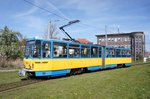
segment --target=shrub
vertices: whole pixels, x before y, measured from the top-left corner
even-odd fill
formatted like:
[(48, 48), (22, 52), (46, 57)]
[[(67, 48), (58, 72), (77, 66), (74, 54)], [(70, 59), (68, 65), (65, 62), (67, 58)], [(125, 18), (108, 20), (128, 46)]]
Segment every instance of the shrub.
[(4, 58), (2, 59), (1, 57), (0, 61), (1, 65), (0, 63), (0, 69), (16, 69), (24, 67), (23, 66), (23, 61), (21, 60), (14, 60), (16, 61), (12, 60), (9, 60), (9, 61)]

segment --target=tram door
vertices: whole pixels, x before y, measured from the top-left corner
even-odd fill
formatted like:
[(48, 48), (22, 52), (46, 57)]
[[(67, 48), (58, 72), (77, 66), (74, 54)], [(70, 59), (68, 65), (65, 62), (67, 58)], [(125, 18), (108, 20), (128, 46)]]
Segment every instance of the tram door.
[(105, 66), (105, 51), (106, 53), (105, 47), (102, 47), (102, 63), (103, 69)]

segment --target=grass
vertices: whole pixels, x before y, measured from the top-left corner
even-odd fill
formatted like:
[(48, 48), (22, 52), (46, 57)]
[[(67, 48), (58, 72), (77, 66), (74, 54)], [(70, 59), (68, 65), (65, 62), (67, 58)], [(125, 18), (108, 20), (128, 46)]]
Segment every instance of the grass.
[(150, 62), (150, 58), (149, 59), (148, 57), (147, 62)]
[(17, 81), (20, 81), (20, 79), (17, 72), (19, 71), (12, 71), (10, 72), (0, 72), (0, 84), (9, 83)]
[(0, 93), (0, 98), (10, 99), (14, 98), (15, 99), (146, 99), (150, 98), (150, 65), (144, 65), (142, 66), (135, 66), (127, 68), (124, 68), (112, 70), (101, 71), (79, 75), (69, 77), (65, 77), (56, 79), (53, 79), (46, 81), (30, 85), (20, 88), (15, 89), (15, 90), (3, 93)]
[[(142, 64), (143, 62), (143, 60), (139, 60), (135, 61), (132, 61), (132, 64)], [(146, 58), (146, 63), (150, 63), (150, 58), (148, 58), (147, 60)]]

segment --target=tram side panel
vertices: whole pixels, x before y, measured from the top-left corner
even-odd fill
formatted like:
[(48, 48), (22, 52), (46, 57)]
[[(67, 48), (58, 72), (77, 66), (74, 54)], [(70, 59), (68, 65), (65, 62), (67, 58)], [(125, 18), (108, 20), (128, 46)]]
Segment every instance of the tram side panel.
[(120, 64), (123, 65), (124, 64), (126, 66), (131, 66), (131, 58), (125, 58), (119, 57), (121, 58), (106, 58), (105, 61), (105, 67), (108, 68), (113, 68), (118, 67), (116, 66)]
[(37, 59), (31, 60), (24, 60), (25, 68), (30, 69), (34, 71), (47, 71), (58, 70), (69, 69), (80, 68), (89, 67), (102, 66), (102, 59), (100, 58), (79, 58), (77, 59), (43, 59), (37, 60), (39, 59), (35, 60)]
[(107, 48), (105, 48), (105, 56), (104, 54), (105, 58), (105, 68), (114, 68), (118, 66), (118, 65), (125, 66), (131, 66), (132, 64), (131, 65), (132, 61), (130, 54), (129, 56), (127, 52), (129, 51), (129, 49), (121, 48), (117, 49), (109, 47)]
[(58, 70), (69, 69), (82, 68), (89, 67), (102, 66), (102, 63), (100, 58), (78, 58), (76, 59), (65, 59), (55, 60), (51, 60), (52, 62), (53, 63), (49, 66), (53, 68), (50, 68), (50, 70)]

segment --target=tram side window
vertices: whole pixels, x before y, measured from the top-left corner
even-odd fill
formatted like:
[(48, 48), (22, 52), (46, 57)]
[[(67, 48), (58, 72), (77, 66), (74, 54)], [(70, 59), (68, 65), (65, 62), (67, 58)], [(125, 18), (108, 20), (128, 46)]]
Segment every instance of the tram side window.
[(98, 57), (98, 47), (91, 47), (91, 57)]
[(79, 45), (69, 45), (69, 58), (79, 58), (80, 56), (80, 49)]
[(129, 50), (127, 50), (127, 57), (131, 57), (131, 51)]
[(90, 48), (86, 46), (82, 46), (81, 49), (81, 56), (82, 58), (86, 58), (90, 57)]
[(53, 53), (53, 57), (56, 58), (67, 58), (67, 44), (65, 43), (54, 43), (53, 50), (54, 50)]
[(120, 49), (120, 57), (122, 57), (123, 53), (122, 49), (121, 51)]
[(122, 50), (122, 57), (126, 57), (127, 55), (127, 51), (126, 50)]
[(113, 48), (110, 48), (109, 53), (109, 57), (115, 57), (115, 52)]
[(102, 47), (99, 47), (99, 57), (102, 57)]
[(121, 49), (116, 49), (116, 57), (121, 57), (122, 56), (122, 52)]
[(42, 45), (42, 54), (43, 58), (49, 58), (50, 56), (50, 43), (46, 42), (45, 41)]
[(36, 41), (35, 45), (33, 49), (33, 57), (36, 58), (40, 58), (41, 56), (41, 41)]
[(110, 49), (106, 48), (106, 54), (105, 52), (107, 58), (108, 56), (109, 58), (109, 50)]

